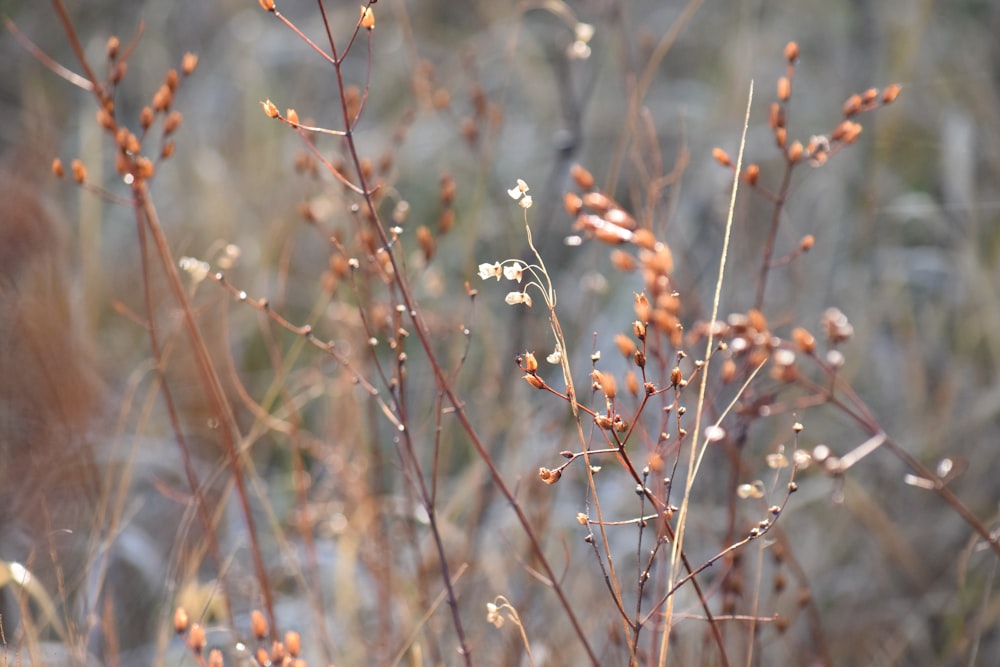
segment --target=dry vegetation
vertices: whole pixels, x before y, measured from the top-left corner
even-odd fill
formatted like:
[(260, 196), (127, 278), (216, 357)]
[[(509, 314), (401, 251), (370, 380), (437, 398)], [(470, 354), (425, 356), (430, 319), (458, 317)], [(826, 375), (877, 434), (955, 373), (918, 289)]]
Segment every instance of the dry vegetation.
[[(990, 664), (1000, 654), (996, 461), (1000, 304), (995, 211), (995, 132), (998, 103), (959, 72), (974, 58), (1000, 60), (979, 32), (929, 76), (920, 46), (935, 18), (897, 2), (808, 7), (755, 18), (699, 6), (665, 9), (656, 2), (426, 2), (250, 2), (129, 5), (97, 16), (55, 0), (12, 12), (2, 45), (12, 68), (1, 89), (21, 111), (0, 182), (0, 652), (2, 664), (517, 665)], [(971, 4), (940, 30), (993, 21), (1000, 12)], [(937, 114), (920, 105), (948, 84), (954, 105)]]

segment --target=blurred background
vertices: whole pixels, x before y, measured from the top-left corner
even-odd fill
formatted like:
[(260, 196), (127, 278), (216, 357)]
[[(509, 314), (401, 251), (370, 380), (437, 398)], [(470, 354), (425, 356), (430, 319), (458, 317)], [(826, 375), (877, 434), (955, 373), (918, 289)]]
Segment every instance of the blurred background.
[[(383, 185), (381, 213), (399, 223), (413, 285), (477, 428), (566, 574), (566, 585), (587, 622), (609, 665), (621, 662), (612, 607), (575, 514), (585, 509), (582, 477), (543, 487), (535, 473), (576, 442), (566, 405), (531, 395), (512, 359), (520, 350), (553, 351), (545, 312), (505, 306), (506, 285), (478, 281), (478, 263), (529, 258), (521, 211), (505, 193), (521, 177), (535, 201), (527, 216), (554, 285), (574, 371), (585, 378), (595, 349), (620, 373), (613, 335), (630, 330), (639, 276), (614, 271), (605, 245), (564, 243), (575, 230), (561, 203), (573, 162), (587, 166), (599, 185), (672, 247), (687, 326), (709, 315), (732, 177), (711, 158), (714, 146), (736, 156), (750, 81), (755, 87), (745, 160), (760, 164), (762, 186), (776, 191), (784, 168), (767, 121), (788, 40), (800, 47), (788, 117), (789, 136), (804, 141), (835, 128), (848, 95), (898, 82), (903, 92), (893, 105), (862, 117), (862, 138), (820, 168), (796, 170), (776, 254), (790, 253), (807, 233), (817, 241), (809, 253), (772, 273), (763, 310), (779, 336), (800, 325), (816, 331), (825, 308), (840, 307), (854, 327), (842, 372), (892, 438), (932, 470), (948, 457), (960, 473), (949, 486), (988, 527), (997, 523), (1000, 336), (1000, 4), (981, 1), (681, 2), (594, 0), (563, 3), (381, 0), (371, 40), (360, 34), (345, 62), (346, 83), (369, 89), (356, 137)], [(366, 336), (355, 303), (388, 321), (392, 301), (377, 281), (360, 293), (341, 280), (325, 238), (353, 233), (352, 196), (304, 155), (302, 139), (260, 111), (265, 98), (311, 123), (337, 129), (340, 104), (333, 69), (254, 1), (91, 2), (69, 6), (78, 36), (101, 77), (110, 34), (127, 46), (143, 27), (114, 100), (119, 117), (130, 124), (186, 51), (199, 55), (198, 69), (178, 90), (174, 106), (184, 114), (173, 157), (159, 164), (152, 192), (175, 258), (193, 256), (225, 269), (230, 282), (298, 323), (308, 322), (364, 365)], [(415, 585), (413, 576), (440, 577), (388, 425), (337, 364), (208, 282), (190, 286), (200, 320), (238, 406), (242, 392), (299, 424), (295, 435), (267, 430), (244, 404), (239, 416), (254, 462), (254, 497), (280, 601), (277, 620), (306, 635), (315, 662), (390, 664), (414, 627), (440, 639), (410, 664), (456, 663), (445, 605), (419, 623), (440, 588)], [(134, 213), (48, 174), (51, 157), (83, 159), (91, 180), (126, 198), (89, 95), (52, 73), (7, 30), (0, 40), (0, 141), (7, 180), (37, 191), (61, 236), (72, 304), (64, 331), (90, 349), (102, 386), (99, 426), (85, 422), (99, 465), (129, 469), (115, 562), (146, 592), (150, 612), (122, 651), (180, 651), (167, 637), (170, 612), (180, 601), (212, 617), (213, 576), (183, 498), (186, 486), (166, 416), (157, 403), (145, 330), (128, 314), (144, 312)], [(993, 664), (1000, 656), (994, 558), (938, 496), (903, 480), (909, 469), (882, 450), (850, 470), (843, 485), (807, 470), (778, 525), (816, 615), (771, 584), (773, 562), (764, 558), (762, 615), (780, 612), (792, 619), (785, 632), (762, 628), (756, 664)], [(449, 426), (440, 442), (439, 508), (454, 566), (469, 564), (459, 587), (470, 640), (482, 664), (519, 664), (519, 641), (510, 627), (497, 631), (485, 622), (485, 604), (501, 593), (517, 605), (539, 664), (578, 664), (580, 655), (544, 587), (527, 574), (520, 531), (461, 433)], [(820, 407), (752, 422), (740, 482), (768, 474), (763, 456), (790, 441), (792, 422), (806, 425), (796, 445), (845, 453), (868, 437), (834, 408)], [(772, 206), (747, 187), (738, 198), (721, 313), (745, 312), (750, 306)], [(181, 398), (184, 424), (212, 493), (230, 494), (190, 361), (180, 341), (166, 373)], [(697, 562), (718, 552), (730, 476), (721, 453), (702, 477), (690, 547)], [(0, 12), (45, 53), (74, 72), (79, 66), (49, 3), (4, 1)], [(242, 621), (257, 600), (239, 516), (226, 508), (220, 527)], [(434, 426), (433, 378), (419, 355), (411, 353), (409, 386), (428, 464)], [(680, 664), (716, 664), (701, 620), (678, 625)], [(278, 8), (318, 44), (326, 43), (315, 3), (286, 0)], [(338, 46), (346, 45), (358, 17), (357, 3), (334, 2), (327, 8)], [(418, 225), (438, 230), (448, 210), (455, 218), (429, 262), (412, 236)], [(623, 517), (636, 514), (631, 485), (619, 480), (602, 498)], [(294, 527), (306, 505), (315, 513), (315, 543), (299, 539)], [(32, 531), (19, 530), (21, 541), (0, 559), (24, 560)], [(4, 463), (3, 484), (25, 483), (14, 463)], [(316, 139), (332, 161), (342, 159), (336, 139)], [(580, 22), (594, 26), (593, 38), (575, 47)], [(455, 181), (454, 202), (442, 198), (442, 178)], [(652, 197), (650, 174), (672, 174)], [(166, 304), (157, 317), (176, 328), (176, 313)], [(8, 373), (17, 375), (18, 351), (8, 346)], [(8, 428), (6, 450), (26, 446)], [(308, 473), (306, 504), (295, 476)], [(209, 642), (227, 641), (224, 627)]]

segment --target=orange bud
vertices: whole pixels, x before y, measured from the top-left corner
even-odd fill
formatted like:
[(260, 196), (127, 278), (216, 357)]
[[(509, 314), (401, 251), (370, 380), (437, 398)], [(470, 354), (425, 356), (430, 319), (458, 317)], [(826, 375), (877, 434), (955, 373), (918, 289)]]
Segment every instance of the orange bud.
[(52, 174), (58, 178), (62, 178), (65, 174), (65, 170), (62, 161), (58, 158), (54, 158), (51, 165), (51, 170)]
[(296, 110), (292, 108), (288, 108), (285, 115), (286, 119), (291, 123), (295, 125), (299, 125), (299, 118)]
[(803, 237), (800, 242), (800, 249), (804, 252), (808, 252), (814, 246), (815, 240), (814, 236), (810, 234)]
[(884, 89), (882, 96), (882, 104), (890, 104), (895, 101), (901, 91), (901, 87), (897, 84), (891, 84)]
[(649, 250), (653, 250), (658, 243), (653, 232), (644, 228), (635, 231), (632, 238), (632, 242), (637, 246)]
[(370, 7), (360, 6), (361, 13), (360, 22), (360, 26), (369, 30), (373, 30), (375, 23), (374, 13)]
[(774, 131), (776, 142), (779, 148), (784, 148), (786, 144), (787, 138), (787, 130), (783, 127), (779, 127)]
[(870, 88), (866, 90), (861, 94), (862, 103), (865, 107), (873, 103), (877, 99), (879, 98), (879, 90), (876, 88)]
[(189, 621), (188, 615), (185, 609), (179, 606), (175, 611), (173, 619), (174, 629), (178, 634), (182, 634), (187, 630)]
[(167, 117), (164, 122), (164, 133), (168, 135), (177, 130), (182, 121), (182, 114), (178, 111), (174, 109)]
[(718, 147), (712, 149), (712, 154), (713, 158), (721, 165), (725, 167), (729, 167), (733, 165), (730, 158), (726, 151)]
[(582, 198), (578, 195), (572, 192), (568, 192), (564, 194), (564, 207), (568, 214), (575, 217), (581, 212), (583, 204)]
[(591, 173), (579, 164), (574, 164), (571, 169), (571, 175), (574, 181), (582, 190), (589, 191), (594, 187), (594, 178)]
[(289, 631), (285, 633), (284, 643), (288, 653), (293, 657), (297, 657), (301, 651), (301, 638), (298, 632), (293, 631)]
[(266, 115), (270, 118), (277, 118), (280, 114), (276, 106), (268, 99), (260, 103)]
[(87, 177), (87, 172), (85, 167), (80, 159), (74, 159), (71, 164), (71, 169), (74, 180), (78, 183), (83, 183)]
[(524, 367), (529, 373), (533, 373), (537, 371), (538, 365), (537, 360), (535, 356), (532, 352), (527, 352), (524, 356)]
[(102, 108), (97, 111), (96, 116), (97, 121), (100, 126), (105, 129), (112, 129), (115, 125), (114, 117), (106, 109)]
[(842, 109), (843, 115), (846, 117), (850, 117), (856, 114), (860, 111), (862, 104), (862, 97), (856, 94), (852, 94), (845, 102)]
[(582, 198), (583, 204), (599, 215), (606, 213), (614, 204), (614, 201), (602, 193), (594, 191), (585, 193)]
[(804, 353), (811, 354), (815, 351), (816, 344), (815, 337), (807, 330), (801, 327), (796, 327), (792, 333), (793, 340), (797, 348)]
[(620, 352), (625, 357), (631, 357), (637, 348), (635, 342), (630, 338), (620, 333), (615, 336), (614, 341)]
[(188, 639), (189, 646), (196, 654), (200, 654), (206, 644), (206, 634), (204, 629), (201, 625), (196, 623), (191, 626)]
[(179, 77), (178, 73), (176, 69), (171, 68), (167, 72), (165, 79), (165, 84), (170, 90), (172, 92), (176, 91), (176, 89), (179, 83)]
[(630, 272), (636, 270), (636, 263), (634, 257), (628, 253), (618, 249), (616, 249), (611, 252), (610, 258), (613, 266), (620, 271), (625, 272)]
[(116, 36), (111, 36), (108, 40), (106, 46), (106, 51), (108, 58), (113, 59), (117, 57), (119, 51), (120, 43), (120, 39)]
[(541, 389), (545, 387), (545, 384), (543, 380), (537, 376), (532, 374), (527, 374), (522, 377), (526, 381), (532, 386), (537, 389)]
[(429, 228), (424, 225), (420, 225), (416, 231), (417, 240), (426, 261), (430, 261), (434, 256), (436, 245), (435, 240)]
[(268, 633), (268, 624), (264, 614), (260, 611), (255, 609), (251, 613), (250, 625), (252, 634), (259, 640), (264, 639)]
[(750, 186), (756, 185), (759, 179), (760, 169), (758, 164), (750, 164), (744, 171), (742, 177)]
[(152, 124), (154, 120), (154, 113), (152, 108), (148, 106), (144, 106), (140, 113), (140, 123), (141, 127), (145, 130), (149, 128)]
[(183, 55), (182, 61), (181, 70), (185, 76), (192, 74), (198, 65), (198, 56), (192, 52), (188, 52)]
[(784, 55), (786, 59), (789, 63), (792, 63), (798, 59), (799, 55), (799, 49), (798, 44), (794, 41), (789, 41), (785, 47), (784, 51)]
[(153, 163), (149, 158), (143, 157), (138, 157), (136, 160), (136, 176), (144, 180), (151, 179), (155, 172), (155, 168)]
[(260, 6), (265, 10), (271, 12), (275, 12), (275, 4), (274, 0), (259, 0)]
[(543, 467), (539, 469), (539, 478), (545, 483), (550, 485), (556, 483), (560, 478), (562, 473), (559, 469), (553, 470)]
[(783, 76), (778, 79), (777, 86), (777, 96), (780, 101), (785, 102), (789, 100), (791, 93), (791, 82), (789, 78), (785, 76)]
[(804, 151), (803, 145), (800, 141), (796, 141), (789, 147), (788, 154), (788, 158), (793, 162), (798, 162), (802, 158)]

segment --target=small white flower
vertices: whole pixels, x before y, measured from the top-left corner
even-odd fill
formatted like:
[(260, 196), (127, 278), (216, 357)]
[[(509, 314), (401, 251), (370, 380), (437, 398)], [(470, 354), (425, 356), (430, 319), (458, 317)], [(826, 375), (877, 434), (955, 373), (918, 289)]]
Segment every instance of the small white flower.
[(192, 257), (184, 256), (179, 261), (179, 268), (189, 274), (193, 284), (199, 283), (207, 277), (210, 267), (208, 263)]
[(546, 357), (547, 362), (551, 364), (556, 365), (561, 362), (562, 356), (561, 346), (557, 343), (553, 352)]
[(593, 38), (595, 31), (594, 25), (583, 22), (578, 22), (574, 27), (574, 33), (575, 39), (584, 43), (588, 42)]
[(527, 209), (531, 207), (533, 202), (531, 195), (524, 195), (518, 203), (522, 208)]
[(509, 305), (523, 304), (529, 307), (532, 307), (532, 301), (530, 295), (524, 292), (509, 292), (505, 298), (505, 302)]
[(510, 197), (516, 201), (521, 199), (529, 189), (529, 187), (523, 179), (517, 179), (515, 187), (508, 190), (507, 192)]
[(518, 262), (515, 261), (514, 263), (503, 267), (503, 275), (508, 280), (516, 281), (520, 283), (523, 277), (523, 271), (524, 267)]
[(492, 264), (488, 263), (481, 263), (478, 268), (478, 274), (481, 279), (486, 280), (494, 277), (499, 281), (503, 273), (503, 269), (498, 261)]

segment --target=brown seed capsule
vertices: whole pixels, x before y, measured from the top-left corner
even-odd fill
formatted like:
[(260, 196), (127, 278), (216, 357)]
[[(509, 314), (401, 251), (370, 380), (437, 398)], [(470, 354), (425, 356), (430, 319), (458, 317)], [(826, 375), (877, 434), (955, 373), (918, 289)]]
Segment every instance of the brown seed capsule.
[(201, 653), (205, 647), (206, 643), (206, 634), (204, 628), (199, 624), (196, 623), (191, 626), (188, 638), (189, 647), (197, 654)]
[(777, 86), (777, 96), (780, 101), (785, 102), (789, 100), (791, 93), (791, 82), (789, 78), (785, 76), (783, 76), (778, 79)]
[(448, 233), (453, 227), (455, 222), (456, 216), (454, 209), (449, 208), (442, 211), (438, 224), (438, 233), (441, 235)]
[(636, 366), (640, 368), (644, 368), (646, 364), (646, 356), (644, 352), (640, 349), (636, 349), (633, 355), (633, 360)]
[(534, 373), (538, 368), (538, 364), (537, 360), (535, 356), (532, 352), (527, 352), (524, 356), (524, 369), (530, 373)]
[(429, 262), (434, 257), (436, 246), (435, 240), (429, 228), (424, 225), (420, 225), (416, 231), (416, 235), (418, 243), (424, 256), (425, 261)]
[(543, 467), (539, 468), (539, 478), (545, 483), (550, 485), (556, 483), (560, 478), (562, 473), (559, 469), (553, 470)]
[(51, 170), (52, 174), (58, 178), (62, 178), (65, 174), (65, 170), (62, 161), (58, 158), (54, 158), (51, 165)]
[(174, 141), (170, 140), (164, 142), (163, 146), (161, 150), (161, 159), (168, 159), (173, 156), (176, 148)]
[(369, 6), (368, 8), (361, 6), (361, 11), (360, 26), (371, 31), (375, 25), (375, 19), (373, 11)]
[(100, 126), (105, 129), (111, 129), (114, 127), (115, 123), (113, 116), (105, 109), (102, 108), (97, 111), (96, 116), (97, 121)]
[(523, 376), (523, 379), (536, 389), (541, 389), (545, 387), (544, 381), (536, 375), (532, 374), (527, 374)]
[(635, 336), (640, 340), (645, 340), (646, 334), (646, 327), (644, 323), (638, 319), (633, 322), (633, 331)]
[(154, 120), (154, 113), (152, 108), (148, 106), (144, 106), (140, 113), (140, 124), (143, 130), (147, 130), (152, 124)]
[(723, 383), (728, 384), (734, 380), (736, 373), (736, 364), (731, 358), (729, 359), (725, 359), (722, 365), (721, 376)]
[(169, 88), (171, 92), (175, 92), (177, 87), (179, 83), (179, 77), (178, 73), (176, 69), (170, 68), (165, 77), (165, 85)]
[(799, 55), (799, 49), (798, 44), (794, 41), (789, 41), (786, 45), (784, 51), (784, 55), (786, 59), (790, 63), (794, 63), (798, 59)]
[(136, 167), (136, 176), (143, 180), (147, 180), (153, 177), (155, 171), (155, 167), (152, 161), (148, 158), (139, 156), (135, 161)]
[(574, 164), (571, 169), (571, 176), (578, 187), (585, 191), (591, 190), (594, 186), (594, 178), (591, 173), (579, 164)]
[(785, 125), (785, 115), (782, 106), (776, 102), (772, 102), (769, 108), (769, 125), (773, 131), (774, 130)]
[(128, 63), (124, 61), (120, 61), (115, 63), (111, 76), (111, 79), (114, 84), (120, 83), (124, 78), (127, 73)]
[(643, 228), (635, 230), (632, 237), (632, 243), (637, 246), (649, 250), (653, 250), (658, 243), (653, 232), (648, 229)]
[(155, 111), (164, 111), (170, 107), (172, 103), (173, 94), (169, 87), (164, 84), (157, 91), (154, 95), (152, 101), (152, 106)]
[(198, 66), (198, 56), (191, 52), (186, 52), (182, 58), (181, 71), (186, 76), (192, 74)]
[(277, 107), (268, 99), (260, 103), (266, 115), (270, 118), (277, 118), (280, 114)]
[(675, 366), (671, 371), (670, 377), (671, 379), (671, 384), (674, 386), (680, 386), (683, 381), (683, 373), (679, 367)]
[(856, 94), (852, 94), (845, 102), (842, 109), (843, 115), (848, 118), (856, 114), (860, 111), (862, 104), (862, 97)]
[(440, 201), (443, 206), (447, 207), (453, 205), (457, 190), (457, 185), (453, 177), (448, 173), (446, 173), (441, 176), (440, 184)]
[(614, 423), (613, 419), (607, 416), (603, 415), (597, 415), (594, 419), (598, 427), (604, 430), (612, 430), (614, 427)]
[(884, 89), (882, 96), (882, 103), (887, 105), (895, 101), (901, 91), (901, 87), (897, 84), (891, 84)]
[(175, 633), (182, 634), (187, 630), (189, 622), (189, 618), (185, 609), (179, 606), (175, 611), (173, 619)]
[(74, 159), (71, 164), (71, 170), (74, 180), (78, 183), (83, 183), (87, 177), (87, 170), (80, 159)]
[(261, 640), (265, 638), (268, 634), (268, 623), (263, 613), (259, 610), (254, 609), (251, 613), (250, 624), (251, 631), (256, 639)]
[(614, 376), (609, 373), (604, 373), (601, 382), (601, 387), (606, 398), (613, 399), (617, 396), (617, 382)]
[(287, 653), (284, 644), (277, 640), (272, 643), (270, 654), (270, 664), (275, 665), (283, 665), (286, 657), (287, 657)]
[(634, 396), (638, 396), (639, 390), (639, 386), (638, 379), (635, 372), (630, 370), (626, 373), (625, 378), (626, 388), (630, 395)]
[(719, 147), (715, 147), (712, 151), (712, 156), (721, 166), (728, 167), (732, 166), (732, 163), (728, 153)]

